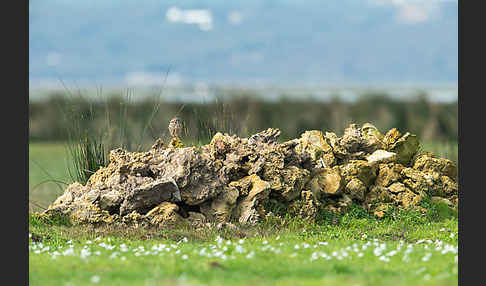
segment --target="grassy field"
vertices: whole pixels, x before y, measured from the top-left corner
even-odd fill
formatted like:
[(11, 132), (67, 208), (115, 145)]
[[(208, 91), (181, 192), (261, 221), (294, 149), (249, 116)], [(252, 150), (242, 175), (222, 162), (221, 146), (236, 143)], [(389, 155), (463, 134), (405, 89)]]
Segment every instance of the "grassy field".
[(332, 225), (328, 223), (313, 224), (291, 220), (282, 225), (271, 221), (252, 227), (244, 226), (238, 230), (226, 230), (207, 229), (196, 232), (187, 226), (171, 229), (152, 229), (81, 226), (71, 226), (43, 221), (33, 215), (30, 219), (29, 228), (29, 285), (134, 285), (397, 285), (457, 285), (458, 257), (458, 226), (456, 217), (441, 217), (433, 219), (409, 212), (379, 220), (349, 215), (341, 217), (339, 225)]
[[(325, 221), (315, 224), (289, 219), (282, 221), (265, 222), (254, 227), (242, 226), (236, 230), (210, 228), (196, 231), (187, 226), (171, 229), (118, 228), (107, 226), (72, 226), (63, 221), (45, 221), (34, 215), (29, 215), (29, 275), (30, 285), (395, 285), (458, 285), (458, 217), (434, 208), (425, 216), (414, 212), (406, 211), (392, 213), (380, 220), (358, 212), (352, 212), (340, 218), (338, 226)], [(45, 207), (57, 197), (65, 187), (64, 183), (42, 182), (53, 179), (69, 183), (67, 146), (62, 143), (38, 143), (29, 145), (29, 194), (31, 200)], [(457, 159), (457, 144), (436, 144), (424, 144), (424, 150), (436, 152), (440, 156)], [(41, 210), (32, 205), (32, 210)]]
[(67, 183), (71, 182), (68, 169), (69, 163), (69, 157), (66, 143), (61, 143), (34, 143), (29, 144), (29, 197), (33, 204), (29, 205), (31, 210), (39, 210), (38, 205), (45, 207), (61, 194)]

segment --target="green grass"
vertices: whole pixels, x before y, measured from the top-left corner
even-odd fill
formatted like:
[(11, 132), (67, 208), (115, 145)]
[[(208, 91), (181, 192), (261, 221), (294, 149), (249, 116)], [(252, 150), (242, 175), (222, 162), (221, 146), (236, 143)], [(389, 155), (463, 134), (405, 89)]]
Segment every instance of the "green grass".
[(41, 210), (37, 205), (45, 207), (51, 203), (58, 196), (63, 193), (64, 188), (66, 187), (65, 183), (70, 183), (71, 181), (68, 170), (68, 167), (70, 163), (69, 159), (68, 150), (66, 143), (56, 142), (50, 143), (29, 143), (29, 199), (36, 205), (30, 204), (31, 210)]
[(55, 219), (48, 222), (32, 216), (29, 225), (30, 238), (29, 273), (30, 285), (93, 285), (92, 280), (99, 279), (99, 285), (415, 285), (457, 285), (457, 233), (458, 229), (457, 218), (451, 217), (435, 221), (424, 217), (418, 220), (408, 218), (413, 213), (405, 213), (398, 219), (388, 218), (382, 221), (372, 218), (342, 217), (340, 225), (312, 224), (296, 220), (289, 220), (283, 225), (273, 222), (267, 222), (253, 227), (243, 226), (239, 230), (193, 229), (187, 226), (148, 229), (106, 226), (71, 226), (63, 219)]

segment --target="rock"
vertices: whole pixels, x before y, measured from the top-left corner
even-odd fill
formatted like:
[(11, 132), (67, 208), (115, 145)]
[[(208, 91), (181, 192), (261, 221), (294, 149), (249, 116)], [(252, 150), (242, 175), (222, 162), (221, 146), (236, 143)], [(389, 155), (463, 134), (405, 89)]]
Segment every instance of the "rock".
[(382, 142), (384, 143), (385, 147), (385, 149), (390, 150), (392, 147), (397, 141), (401, 136), (401, 134), (396, 128), (392, 128), (387, 132), (383, 138)]
[(334, 154), (333, 154), (331, 146), (327, 143), (323, 136), (322, 132), (317, 130), (310, 130), (312, 131), (307, 131), (302, 134), (295, 149), (299, 153), (307, 153), (312, 161), (313, 167), (317, 168), (332, 167), (335, 162)]
[(392, 196), (385, 187), (377, 186), (372, 186), (367, 193), (365, 198), (365, 202), (369, 207), (374, 204), (379, 203), (388, 203), (392, 202)]
[(348, 195), (344, 194), (338, 199), (338, 200), (337, 204), (340, 209), (340, 212), (343, 213), (348, 210), (351, 206), (353, 202), (353, 201)]
[(405, 187), (405, 191), (401, 192), (397, 195), (397, 201), (405, 208), (413, 207), (414, 206), (420, 202), (423, 198), (421, 195), (418, 195), (413, 192), (409, 189)]
[(437, 172), (444, 176), (447, 176), (455, 181), (457, 178), (457, 166), (450, 160), (443, 158), (435, 158), (432, 153), (424, 153), (416, 157), (412, 168), (424, 172)]
[(106, 210), (110, 213), (116, 213), (124, 199), (123, 194), (120, 192), (116, 190), (112, 190), (112, 191), (105, 193), (101, 194), (100, 196), (99, 205), (102, 210)]
[(378, 130), (375, 126), (369, 123), (365, 123), (361, 128), (362, 132), (363, 142), (363, 148), (366, 152), (367, 153), (372, 153), (377, 150), (385, 148), (383, 141), (382, 141), (384, 137)]
[(388, 187), (388, 189), (391, 193), (396, 194), (403, 192), (409, 191), (409, 189), (403, 184), (399, 182), (396, 182), (392, 184)]
[(259, 221), (259, 219), (265, 215), (263, 207), (264, 200), (267, 199), (270, 192), (270, 184), (267, 182), (260, 179), (257, 175), (253, 174), (248, 178), (251, 182), (251, 188), (247, 196), (243, 197), (235, 209), (234, 217), (241, 223), (248, 223), (246, 222), (254, 223)]
[(232, 217), (232, 212), (236, 204), (237, 199), (239, 195), (239, 191), (236, 187), (230, 186), (222, 192), (215, 198), (213, 200), (202, 203), (200, 207), (201, 212), (208, 218), (213, 221), (218, 222), (228, 221)]
[(323, 168), (319, 169), (307, 185), (306, 189), (307, 188), (311, 190), (316, 198), (320, 200), (330, 195), (338, 195), (341, 193), (344, 183), (340, 174), (340, 171), (338, 167), (333, 168)]
[(404, 167), (402, 165), (393, 163), (389, 163), (387, 164), (380, 164), (379, 167), (378, 174), (375, 181), (375, 184), (379, 186), (387, 187), (393, 183), (400, 181), (402, 177), (401, 173)]
[(189, 217), (188, 215), (187, 222), (188, 220), (189, 224), (196, 226), (202, 226), (206, 223), (207, 219), (206, 218), (202, 213), (196, 212), (190, 212), (192, 211), (188, 212)]
[(322, 203), (319, 202), (314, 196), (313, 191), (303, 190), (301, 194), (300, 200), (295, 201), (290, 204), (288, 208), (288, 212), (293, 215), (299, 217), (303, 219), (307, 219), (313, 222), (316, 218), (320, 208), (322, 207)]
[(182, 222), (182, 216), (178, 215), (179, 208), (176, 204), (164, 201), (160, 204), (149, 211), (144, 217), (148, 219), (152, 225), (160, 225), (158, 226), (173, 225)]
[(197, 205), (209, 199), (216, 197), (223, 189), (226, 184), (230, 182), (231, 173), (227, 170), (219, 169), (213, 169), (214, 161), (200, 153), (201, 150), (195, 147), (187, 147), (185, 148), (168, 148), (159, 153), (159, 156), (151, 161), (151, 169), (156, 177), (161, 178), (172, 178), (176, 183), (180, 191), (181, 198), (187, 205)]
[(145, 184), (128, 192), (120, 207), (120, 215), (124, 215), (134, 211), (143, 214), (159, 204), (163, 202), (177, 202), (181, 201), (181, 195), (178, 187), (174, 180), (170, 178), (164, 178)]
[(397, 158), (397, 157), (396, 153), (385, 151), (387, 150), (380, 150), (382, 149), (374, 151), (374, 152), (370, 155), (366, 157), (367, 160), (370, 164), (375, 165), (383, 163), (387, 163), (394, 162)]
[(453, 197), (458, 195), (458, 185), (456, 181), (447, 176), (441, 176), (440, 179), (440, 184), (435, 185), (433, 194), (445, 197)]
[(387, 212), (391, 209), (391, 207), (390, 205), (382, 204), (378, 206), (377, 206), (373, 212), (374, 215), (379, 218), (383, 218)]
[(152, 153), (156, 153), (167, 148), (165, 145), (165, 144), (161, 138), (158, 138), (154, 143), (151, 148), (150, 152)]
[(177, 137), (173, 137), (170, 142), (169, 144), (169, 148), (184, 148), (184, 145), (182, 141)]
[(397, 154), (397, 161), (401, 164), (405, 166), (409, 166), (412, 159), (418, 151), (420, 146), (419, 142), (416, 136), (408, 132), (401, 137), (389, 147), (389, 151), (391, 151)]
[(138, 226), (143, 225), (145, 221), (145, 217), (135, 211), (132, 211), (132, 212), (122, 217), (122, 221), (124, 224)]
[(353, 153), (358, 152), (358, 150), (363, 144), (364, 143), (363, 136), (361, 129), (355, 124), (351, 124), (349, 127), (344, 130), (344, 135), (341, 137), (339, 142), (342, 147), (347, 150), (348, 153)]
[(48, 208), (49, 209), (54, 209), (58, 208), (60, 209), (64, 209), (68, 208), (73, 201), (77, 198), (82, 196), (85, 193), (89, 191), (89, 188), (80, 184), (79, 182), (74, 182), (67, 187), (63, 194), (54, 201)]
[(73, 205), (70, 211), (70, 220), (75, 224), (82, 224), (87, 223), (91, 224), (104, 223), (112, 223), (117, 217), (117, 215), (111, 215), (106, 211), (101, 209), (95, 204), (85, 201), (84, 201), (77, 204)]
[(402, 181), (406, 186), (414, 192), (418, 194), (433, 194), (433, 187), (434, 183), (439, 177), (434, 178), (433, 174), (427, 174), (411, 168), (402, 168), (401, 174), (404, 178)]
[(308, 183), (309, 177), (310, 172), (308, 170), (296, 167), (297, 166), (289, 166), (288, 168), (281, 171), (281, 178), (282, 186), (280, 190), (280, 193), (283, 199), (289, 202), (294, 200), (300, 196), (302, 188)]
[(346, 183), (350, 181), (353, 178), (357, 178), (367, 186), (369, 186), (375, 181), (377, 171), (377, 167), (363, 160), (352, 160), (347, 163), (339, 166), (340, 173)]
[(340, 141), (336, 134), (332, 132), (326, 132), (324, 137), (326, 141), (331, 146), (334, 156), (339, 159), (345, 159), (349, 152), (345, 149), (345, 147), (340, 144)]
[(354, 200), (359, 201), (359, 202), (364, 201), (367, 189), (367, 188), (363, 182), (356, 178), (352, 178), (346, 185), (344, 189), (344, 193), (346, 194)]

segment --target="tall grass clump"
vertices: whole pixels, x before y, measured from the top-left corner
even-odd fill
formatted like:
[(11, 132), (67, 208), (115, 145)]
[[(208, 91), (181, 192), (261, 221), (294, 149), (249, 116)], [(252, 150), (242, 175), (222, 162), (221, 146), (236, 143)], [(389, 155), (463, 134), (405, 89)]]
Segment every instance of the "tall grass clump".
[(73, 181), (76, 181), (85, 184), (91, 175), (101, 167), (105, 167), (107, 162), (105, 148), (102, 138), (96, 137), (97, 136), (86, 135), (68, 144), (70, 154), (72, 158), (72, 168), (69, 169), (69, 173)]
[[(117, 148), (121, 148), (131, 151), (138, 151), (142, 149), (144, 140), (149, 141), (146, 137), (150, 135), (152, 142), (159, 134), (153, 131), (152, 123), (160, 107), (160, 96), (162, 92), (162, 87), (152, 101), (156, 104), (151, 105), (151, 112), (139, 115), (138, 118), (145, 118), (145, 122), (142, 121), (142, 125), (134, 126), (131, 119), (130, 108), (134, 105), (132, 101), (134, 92), (132, 89), (126, 89), (124, 98), (120, 96), (109, 97), (103, 102), (102, 88), (97, 89), (95, 100), (87, 98), (80, 91), (75, 95), (64, 86), (68, 95), (67, 100), (63, 101), (64, 105), (57, 104), (66, 120), (68, 149), (71, 163), (68, 170), (71, 180), (86, 184), (90, 176), (102, 167), (106, 166), (108, 162), (108, 151)], [(118, 105), (118, 112), (113, 112), (113, 104)], [(134, 134), (136, 130), (142, 131), (139, 135)]]
[(64, 116), (69, 123), (68, 128), (68, 135), (67, 148), (71, 159), (71, 163), (68, 168), (68, 171), (72, 181), (76, 181), (85, 184), (91, 175), (101, 167), (106, 166), (107, 158), (104, 135), (95, 128), (96, 125), (94, 121), (96, 117), (95, 110), (93, 103), (83, 97), (81, 93), (74, 97), (70, 92), (71, 97), (67, 104), (61, 111), (64, 111)]

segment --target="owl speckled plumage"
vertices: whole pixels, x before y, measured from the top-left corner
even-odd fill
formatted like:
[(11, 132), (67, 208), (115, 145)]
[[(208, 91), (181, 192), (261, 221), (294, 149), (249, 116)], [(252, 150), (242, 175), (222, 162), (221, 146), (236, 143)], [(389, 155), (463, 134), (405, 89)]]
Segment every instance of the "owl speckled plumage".
[(170, 120), (168, 128), (170, 133), (172, 137), (176, 138), (180, 138), (180, 137), (182, 134), (183, 126), (183, 122), (180, 118), (176, 117), (175, 117)]

